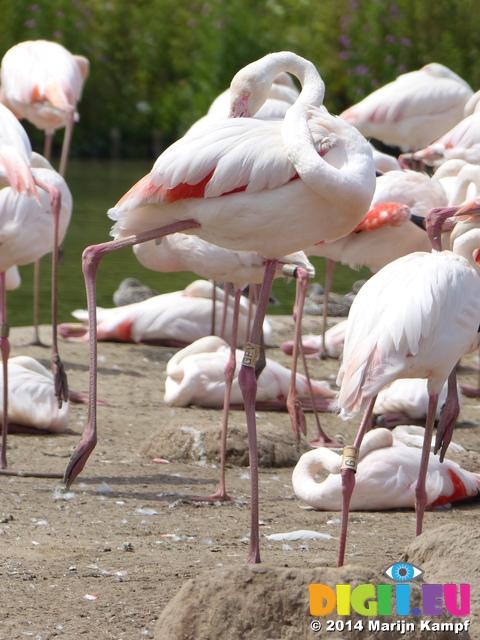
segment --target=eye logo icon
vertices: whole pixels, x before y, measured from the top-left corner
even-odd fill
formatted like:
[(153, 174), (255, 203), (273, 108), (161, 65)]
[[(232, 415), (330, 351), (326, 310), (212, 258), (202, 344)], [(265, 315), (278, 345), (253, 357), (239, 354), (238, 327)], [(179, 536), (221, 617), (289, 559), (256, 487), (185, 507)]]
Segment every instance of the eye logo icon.
[(424, 573), (422, 570), (408, 563), (396, 563), (391, 565), (384, 571), (384, 575), (385, 575), (396, 582), (409, 582), (414, 579), (415, 579)]

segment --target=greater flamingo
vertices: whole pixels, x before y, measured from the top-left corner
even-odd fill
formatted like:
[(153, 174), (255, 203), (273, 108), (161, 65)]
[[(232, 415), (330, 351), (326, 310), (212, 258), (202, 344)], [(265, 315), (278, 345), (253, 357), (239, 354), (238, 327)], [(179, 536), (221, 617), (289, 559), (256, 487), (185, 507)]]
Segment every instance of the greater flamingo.
[[(347, 448), (345, 464), (342, 470), (343, 502), (338, 564), (343, 565), (348, 520), (349, 504), (355, 484), (355, 470), (357, 453), (370, 422), (377, 393), (387, 384), (400, 377), (427, 378), (429, 399), (425, 429), (425, 436), (418, 480), (415, 491), (417, 520), (416, 535), (420, 535), (427, 498), (425, 484), (436, 409), (439, 394), (461, 356), (475, 349), (479, 344), (478, 321), (480, 314), (480, 269), (472, 255), (480, 246), (480, 230), (473, 229), (456, 238), (452, 251), (416, 252), (390, 263), (365, 283), (352, 304), (345, 340), (344, 356), (337, 380), (340, 390), (337, 402), (343, 418), (365, 412), (353, 447)], [(442, 448), (441, 460), (450, 440), (454, 421), (448, 421), (437, 428), (436, 449)]]
[(89, 72), (89, 60), (83, 56), (73, 55), (59, 43), (42, 40), (20, 42), (6, 52), (1, 62), (0, 73), (1, 84), (0, 91), (0, 101), (8, 107), (20, 118), (25, 118), (37, 128), (45, 131), (46, 139), (44, 155), (49, 161), (53, 134), (55, 130), (65, 127), (65, 132), (59, 171), (60, 175), (65, 175), (72, 132), (75, 120), (78, 120), (77, 105), (81, 98), (84, 84)]
[(393, 81), (379, 88), (342, 113), (340, 116), (356, 127), (367, 137), (374, 138), (388, 145), (398, 146), (404, 150), (416, 150), (424, 147), (441, 136), (458, 123), (463, 118), (465, 105), (474, 92), (467, 83), (452, 71), (443, 65), (436, 63), (429, 63), (420, 69), (400, 75)]
[[(207, 336), (196, 341), (175, 354), (167, 363), (164, 400), (166, 404), (177, 407), (193, 405), (218, 409), (223, 408), (226, 382), (224, 374), (230, 355), (230, 347), (226, 341), (216, 336)], [(258, 379), (257, 387), (256, 408), (265, 410), (286, 409), (286, 404), (292, 372), (271, 358), (266, 358), (266, 365)], [(324, 382), (311, 380), (317, 409), (327, 411), (335, 394), (328, 384)], [(237, 409), (243, 408), (243, 400), (237, 376), (232, 381), (229, 407)], [(304, 375), (297, 374), (296, 379), (297, 389), (302, 402), (309, 406), (310, 399), (308, 383)], [(235, 353), (237, 369), (240, 368), (243, 352), (237, 349)]]
[[(378, 394), (373, 411), (378, 426), (390, 428), (400, 424), (410, 425), (414, 422), (420, 422), (424, 424), (427, 414), (429, 397), (427, 387), (427, 380), (420, 378), (399, 378), (383, 388)], [(446, 383), (439, 395), (435, 419), (439, 420), (442, 407), (447, 397), (447, 386)]]
[[(27, 356), (17, 356), (8, 360), (8, 391), (9, 395), (8, 412), (8, 431), (23, 432), (31, 432), (44, 431), (54, 433), (63, 432), (68, 426), (70, 414), (70, 402), (64, 402), (60, 408), (56, 395), (53, 375), (39, 361)], [(0, 373), (0, 384), (3, 391), (3, 374)]]
[(461, 159), (473, 164), (480, 164), (480, 111), (476, 111), (471, 115), (461, 120), (453, 127), (428, 145), (424, 145), (412, 154), (405, 154), (400, 157), (400, 161), (405, 164), (409, 163), (411, 159), (417, 163), (420, 162), (429, 167), (437, 167), (448, 159)]
[[(264, 279), (253, 325), (239, 377), (245, 403), (250, 455), (251, 485), (251, 534), (247, 562), (259, 562), (258, 495), (258, 469), (255, 420), (255, 360), (259, 347), (263, 321), (278, 258), (298, 250), (314, 241), (333, 239), (346, 234), (361, 220), (369, 206), (375, 186), (375, 171), (368, 143), (358, 131), (340, 118), (332, 117), (323, 106), (324, 84), (312, 63), (290, 52), (281, 52), (268, 55), (242, 69), (234, 78), (231, 85), (231, 118), (214, 123), (177, 141), (159, 157), (151, 172), (131, 189), (108, 214), (116, 221), (113, 229), (114, 241), (88, 248), (83, 252), (89, 314), (91, 362), (89, 420), (64, 475), (68, 487), (83, 467), (96, 442), (96, 360), (95, 277), (101, 257), (111, 251), (176, 232), (189, 230), (210, 242), (234, 250), (256, 251), (267, 257)], [(289, 71), (301, 81), (302, 89), (298, 99), (289, 109), (283, 121), (267, 121), (248, 117), (257, 111), (266, 99), (274, 78), (282, 71)]]
[[(211, 312), (214, 283), (204, 280), (198, 280), (191, 283), (183, 290), (158, 295), (139, 302), (111, 308), (97, 308), (97, 340), (154, 344), (168, 346), (184, 347), (198, 339), (210, 334), (211, 326)], [(69, 341), (88, 342), (92, 333), (89, 329), (87, 310), (77, 310), (72, 313), (81, 323), (64, 323), (59, 326), (60, 335)], [(234, 345), (238, 347), (243, 347), (247, 338), (249, 327), (249, 307), (246, 300), (242, 298), (239, 302), (238, 330)], [(216, 335), (220, 335), (220, 321), (222, 300), (226, 292), (217, 287), (216, 298), (217, 312), (217, 320), (214, 328)], [(227, 320), (225, 334), (227, 340), (232, 341), (233, 310), (227, 308)], [(266, 319), (263, 326), (268, 341), (271, 335), (271, 327)]]
[[(351, 511), (372, 511), (414, 507), (416, 502), (416, 489), (422, 455), (421, 449), (409, 446), (396, 437), (396, 433), (384, 428), (379, 428), (366, 433), (360, 448), (355, 486), (350, 505)], [(342, 493), (343, 489), (341, 473), (342, 457), (333, 451), (322, 448), (306, 452), (300, 458), (292, 473), (292, 483), (295, 494), (299, 499), (318, 510), (338, 511), (342, 510)], [(428, 468), (426, 479), (426, 506), (430, 508), (477, 496), (480, 492), (480, 475), (464, 470), (456, 463), (446, 459), (441, 463), (436, 455), (429, 453)], [(315, 481), (315, 475), (324, 469), (330, 474), (322, 481)]]
[[(83, 56), (73, 55), (59, 43), (43, 40), (20, 42), (8, 50), (1, 61), (0, 74), (0, 102), (6, 106), (20, 119), (25, 118), (37, 128), (45, 131), (44, 157), (50, 162), (53, 137), (56, 129), (65, 128), (59, 170), (60, 176), (65, 176), (74, 122), (78, 120), (77, 105), (81, 98), (83, 87), (89, 72), (89, 60)], [(34, 266), (34, 331), (32, 344), (42, 345), (39, 334), (39, 305), (40, 263), (37, 259)]]

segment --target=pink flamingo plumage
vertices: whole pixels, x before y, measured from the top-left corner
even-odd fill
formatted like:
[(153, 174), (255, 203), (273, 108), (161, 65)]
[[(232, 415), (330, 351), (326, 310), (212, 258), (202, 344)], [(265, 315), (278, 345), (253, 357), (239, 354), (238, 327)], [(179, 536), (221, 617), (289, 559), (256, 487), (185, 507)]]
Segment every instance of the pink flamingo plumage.
[[(396, 436), (396, 433), (384, 428), (378, 428), (366, 433), (360, 448), (355, 486), (350, 505), (350, 511), (372, 511), (402, 508), (414, 508), (416, 499), (415, 495), (422, 454), (421, 449), (406, 444)], [(319, 510), (338, 511), (342, 510), (342, 488), (341, 467), (342, 459), (339, 454), (327, 449), (321, 448), (304, 453), (299, 460), (292, 474), (292, 483), (295, 493), (300, 500)], [(430, 452), (426, 480), (426, 501), (427, 509), (464, 499), (476, 497), (480, 492), (480, 474), (475, 474), (463, 469), (456, 463), (446, 459), (441, 463), (437, 457)], [(330, 473), (323, 481), (317, 482), (314, 476), (323, 469)]]
[(429, 63), (420, 69), (400, 75), (393, 81), (383, 86), (366, 96), (363, 100), (344, 111), (341, 116), (361, 131), (365, 136), (374, 138), (388, 145), (398, 146), (404, 150), (415, 150), (423, 148), (455, 126), (464, 117), (464, 108), (473, 93), (469, 85), (455, 73), (443, 65), (436, 63)]
[[(387, 384), (400, 377), (427, 378), (429, 399), (422, 458), (416, 490), (417, 536), (421, 533), (426, 500), (425, 483), (438, 396), (461, 356), (475, 349), (479, 343), (478, 320), (480, 312), (480, 268), (472, 257), (480, 245), (480, 230), (472, 229), (457, 238), (452, 251), (416, 252), (392, 262), (377, 273), (359, 291), (350, 311), (344, 350), (344, 357), (337, 380), (340, 387), (338, 405), (344, 418), (364, 411), (364, 416), (354, 443), (353, 458), (369, 425), (377, 393)], [(354, 462), (342, 469), (344, 495), (338, 564), (343, 565), (350, 498), (355, 484)], [(447, 423), (437, 429), (436, 450), (441, 447), (441, 459), (451, 438), (452, 422)]]
[[(231, 86), (231, 118), (214, 123), (177, 141), (159, 157), (151, 172), (131, 189), (108, 214), (117, 222), (113, 229), (114, 241), (87, 248), (84, 253), (84, 269), (91, 329), (96, 327), (94, 280), (101, 257), (114, 250), (187, 229), (212, 243), (234, 250), (257, 251), (267, 258), (265, 275), (254, 321), (239, 377), (246, 408), (250, 455), (252, 512), (250, 546), (247, 562), (259, 562), (258, 497), (258, 472), (255, 415), (255, 361), (268, 300), (278, 258), (298, 250), (312, 242), (343, 236), (360, 221), (368, 208), (375, 187), (375, 173), (371, 152), (365, 139), (345, 121), (330, 115), (323, 106), (324, 85), (314, 65), (289, 51), (271, 54), (247, 66), (234, 77)], [(282, 71), (288, 71), (300, 79), (303, 90), (282, 121), (257, 120), (251, 117), (265, 101), (274, 78)], [(91, 372), (89, 418), (83, 435), (66, 470), (65, 481), (69, 486), (83, 467), (96, 442), (96, 332), (91, 330)]]

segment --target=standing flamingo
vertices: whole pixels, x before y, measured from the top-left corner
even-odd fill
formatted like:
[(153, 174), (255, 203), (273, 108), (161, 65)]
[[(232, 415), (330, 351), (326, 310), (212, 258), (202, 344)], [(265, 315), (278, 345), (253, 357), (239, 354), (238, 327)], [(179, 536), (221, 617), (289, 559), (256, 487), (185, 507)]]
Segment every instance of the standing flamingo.
[[(417, 520), (416, 533), (420, 535), (427, 498), (425, 484), (436, 409), (439, 395), (461, 356), (475, 349), (479, 344), (478, 321), (480, 314), (480, 268), (472, 256), (480, 247), (480, 229), (471, 229), (456, 239), (452, 251), (416, 252), (390, 263), (371, 278), (358, 293), (351, 308), (345, 340), (344, 357), (337, 379), (340, 388), (338, 403), (343, 418), (365, 412), (353, 447), (348, 449), (342, 474), (343, 498), (341, 531), (338, 560), (339, 567), (343, 564), (348, 520), (349, 504), (355, 484), (355, 469), (357, 453), (369, 424), (377, 394), (386, 385), (399, 377), (427, 379), (429, 399), (421, 464), (415, 492)], [(436, 451), (442, 443), (442, 459), (451, 437), (454, 421), (447, 421), (437, 430)]]
[[(65, 373), (58, 352), (56, 311), (57, 307), (56, 292), (56, 254), (53, 250), (56, 238), (63, 239), (71, 216), (72, 204), (71, 194), (64, 180), (41, 155), (33, 153), (31, 161), (31, 172), (32, 178), (38, 186), (38, 200), (24, 193), (15, 193), (12, 188), (6, 187), (0, 190), (0, 279), (2, 318), (2, 324), (6, 328), (6, 297), (5, 274), (15, 266), (29, 264), (47, 253), (52, 252), (53, 259), (52, 276), (52, 331), (53, 335), (52, 356), (52, 365), (55, 381), (55, 389), (59, 406), (68, 401), (68, 387)], [(4, 329), (1, 336), (4, 379), (8, 381), (8, 356), (9, 352), (8, 331)], [(8, 396), (8, 385), (4, 384), (4, 418), (2, 436), (7, 434)], [(6, 448), (2, 446), (0, 468), (6, 468)]]
[(64, 177), (66, 168), (74, 122), (78, 120), (77, 105), (81, 98), (84, 83), (89, 73), (89, 60), (82, 56), (73, 55), (59, 43), (42, 40), (20, 42), (7, 51), (2, 59), (0, 71), (1, 86), (0, 91), (0, 101), (8, 107), (20, 118), (25, 118), (37, 128), (45, 131), (46, 139), (44, 155), (50, 161), (52, 140), (55, 130), (65, 127), (65, 131), (59, 173)]
[[(255, 362), (260, 344), (261, 330), (278, 258), (298, 250), (314, 241), (332, 239), (346, 234), (360, 221), (368, 208), (375, 186), (375, 172), (369, 145), (357, 130), (341, 119), (333, 116), (323, 107), (324, 84), (314, 64), (290, 52), (281, 52), (268, 55), (242, 69), (234, 78), (231, 85), (231, 118), (214, 123), (177, 141), (159, 157), (150, 173), (136, 184), (108, 214), (116, 221), (112, 232), (116, 240), (86, 249), (83, 257), (91, 332), (90, 352), (91, 370), (89, 417), (82, 437), (73, 454), (65, 474), (66, 485), (70, 485), (83, 467), (96, 442), (97, 432), (95, 407), (96, 401), (95, 276), (102, 256), (115, 250), (176, 232), (189, 230), (210, 242), (234, 250), (257, 251), (267, 258), (264, 278), (253, 325), (239, 377), (245, 404), (250, 456), (251, 485), (251, 534), (247, 562), (259, 562), (258, 475), (255, 410)], [(282, 71), (288, 71), (298, 78), (302, 87), (299, 97), (287, 112), (283, 121), (259, 120), (251, 117), (265, 101), (274, 78)]]
[(405, 150), (415, 150), (423, 148), (455, 126), (464, 117), (464, 107), (474, 93), (468, 84), (455, 73), (443, 65), (436, 63), (429, 63), (420, 69), (400, 75), (393, 81), (376, 90), (342, 113), (341, 117), (359, 129), (364, 136), (374, 138), (388, 145), (397, 146)]
[[(413, 446), (407, 446), (403, 441), (396, 437), (396, 433), (384, 428), (379, 428), (365, 434), (359, 453), (356, 482), (350, 505), (351, 511), (382, 510), (414, 507), (416, 499), (415, 492), (423, 451)], [(302, 454), (292, 474), (292, 484), (296, 497), (318, 510), (338, 511), (342, 510), (342, 484), (341, 469), (342, 459), (340, 455), (328, 449), (315, 449)], [(463, 469), (456, 463), (449, 460), (439, 461), (438, 457), (430, 453), (426, 483), (426, 505), (431, 508), (467, 498), (476, 497), (480, 492), (480, 474), (475, 474)], [(323, 469), (330, 473), (322, 482), (315, 481), (315, 475)]]
[[(77, 105), (81, 98), (84, 83), (89, 73), (89, 60), (82, 56), (73, 55), (59, 43), (42, 40), (20, 42), (8, 50), (1, 61), (0, 74), (0, 101), (15, 113), (17, 117), (26, 119), (39, 129), (45, 131), (45, 140), (44, 157), (50, 162), (53, 137), (56, 129), (65, 128), (59, 171), (61, 176), (65, 176), (66, 169), (74, 123), (78, 118)], [(39, 335), (39, 296), (40, 262), (35, 260), (34, 275), (34, 333), (32, 344), (42, 345)]]

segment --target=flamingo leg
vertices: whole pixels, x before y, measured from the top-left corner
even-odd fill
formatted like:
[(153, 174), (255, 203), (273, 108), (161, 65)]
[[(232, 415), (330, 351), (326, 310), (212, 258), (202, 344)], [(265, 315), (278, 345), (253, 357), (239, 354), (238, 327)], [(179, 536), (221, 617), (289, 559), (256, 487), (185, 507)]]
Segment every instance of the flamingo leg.
[(231, 283), (226, 283), (225, 281), (224, 286), (224, 296), (223, 313), (220, 332), (220, 336), (223, 340), (225, 336), (225, 330), (227, 314), (228, 313), (229, 297), (231, 287)]
[(59, 170), (60, 175), (63, 177), (65, 176), (70, 147), (74, 124), (74, 110), (72, 109), (65, 127), (62, 148)]
[(325, 336), (327, 328), (328, 308), (328, 303), (335, 265), (335, 261), (329, 258), (326, 258), (326, 271), (324, 293), (323, 312), (322, 319), (323, 317), (322, 332), (322, 342), (320, 354), (320, 358), (324, 359), (328, 358), (328, 351), (325, 344)]
[(50, 206), (53, 218), (53, 240), (52, 263), (52, 343), (51, 362), (55, 385), (55, 390), (60, 408), (63, 402), (68, 402), (68, 385), (66, 373), (58, 351), (57, 327), (58, 273), (58, 230), (61, 205), (61, 194), (58, 188), (52, 186), (37, 179), (35, 181), (38, 186), (49, 194), (50, 198)]
[(192, 220), (181, 221), (159, 228), (86, 248), (82, 256), (84, 276), (86, 287), (89, 322), (89, 344), (90, 348), (89, 365), (89, 393), (88, 420), (80, 441), (74, 451), (65, 471), (64, 481), (68, 489), (82, 470), (97, 441), (97, 421), (96, 417), (97, 395), (97, 333), (96, 310), (96, 278), (100, 262), (103, 256), (114, 251), (171, 234), (200, 226), (199, 222)]
[(10, 349), (8, 337), (9, 327), (7, 323), (6, 308), (6, 291), (5, 272), (1, 272), (0, 277), (0, 287), (1, 291), (0, 310), (1, 319), (0, 332), (0, 345), (3, 369), (3, 408), (2, 431), (0, 463), (0, 469), (7, 469), (7, 463), (6, 452), (8, 429), (8, 360)]
[(423, 446), (419, 472), (417, 483), (415, 489), (416, 530), (416, 536), (420, 535), (422, 532), (423, 519), (425, 510), (427, 503), (426, 480), (434, 426), (435, 416), (438, 400), (438, 394), (429, 395), (429, 401), (426, 420)]
[(341, 525), (340, 538), (337, 561), (337, 567), (343, 566), (345, 552), (348, 523), (349, 509), (351, 498), (355, 485), (356, 463), (358, 460), (358, 455), (364, 435), (370, 428), (374, 405), (376, 400), (376, 395), (370, 400), (366, 409), (353, 446), (357, 453), (355, 463), (353, 466), (347, 463), (342, 465), (341, 473), (342, 489), (342, 504)]
[(246, 346), (243, 362), (238, 378), (245, 406), (249, 447), (251, 488), (251, 523), (249, 551), (247, 557), (247, 563), (260, 563), (259, 543), (258, 498), (258, 457), (256, 431), (255, 403), (257, 388), (257, 382), (255, 374), (255, 351), (259, 349), (262, 333), (263, 323), (266, 313), (277, 264), (278, 260), (267, 260), (264, 277), (251, 332), (250, 341)]
[(219, 501), (233, 501), (235, 498), (227, 494), (225, 481), (226, 461), (227, 435), (228, 421), (230, 407), (231, 391), (236, 365), (236, 348), (238, 328), (238, 320), (240, 307), (241, 289), (237, 288), (235, 291), (233, 316), (230, 351), (229, 357), (224, 371), (225, 385), (224, 402), (222, 418), (221, 447), (220, 472), (220, 479), (218, 488), (216, 492), (210, 496), (197, 498), (192, 498), (197, 501), (208, 501), (212, 502)]
[(456, 366), (450, 374), (448, 378), (448, 388), (446, 401), (441, 411), (440, 419), (437, 428), (434, 452), (436, 454), (440, 448), (440, 461), (443, 462), (445, 454), (452, 438), (454, 427), (460, 411), (457, 387)]

